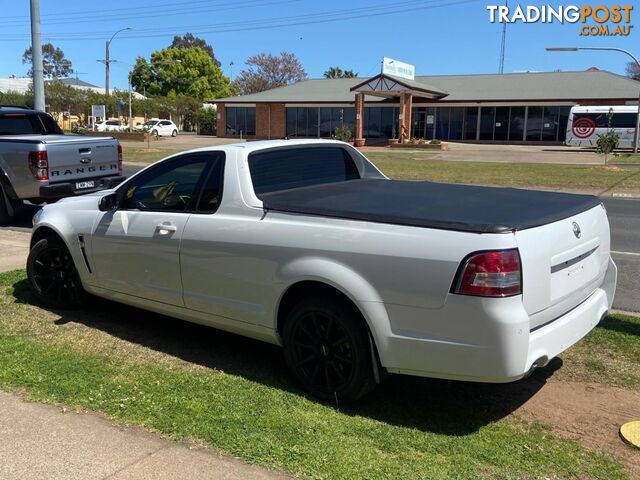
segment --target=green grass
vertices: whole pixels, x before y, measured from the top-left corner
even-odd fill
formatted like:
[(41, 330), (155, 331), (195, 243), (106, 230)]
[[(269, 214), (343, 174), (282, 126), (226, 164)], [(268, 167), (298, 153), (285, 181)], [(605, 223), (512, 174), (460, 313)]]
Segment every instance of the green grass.
[(123, 160), (126, 162), (147, 163), (151, 163), (182, 151), (183, 150), (169, 149), (160, 149), (152, 147), (148, 150), (145, 144), (140, 143), (140, 147), (123, 147)]
[[(103, 412), (115, 419), (144, 426), (177, 439), (193, 438), (247, 461), (312, 478), (356, 479), (360, 478), (509, 479), (562, 478), (620, 479), (628, 477), (621, 467), (606, 455), (582, 448), (575, 442), (555, 437), (545, 425), (525, 423), (510, 414), (535, 391), (543, 386), (550, 369), (542, 369), (523, 382), (505, 385), (483, 385), (394, 376), (357, 407), (337, 408), (306, 397), (291, 384), (277, 347), (96, 299), (89, 309), (73, 312), (54, 312), (31, 305), (31, 293), (22, 270), (0, 275), (0, 388), (21, 390), (34, 400), (61, 402), (73, 407)], [(599, 333), (610, 340), (603, 348), (629, 350), (626, 341), (613, 340), (609, 330)], [(636, 334), (626, 330), (621, 335)]]
[(412, 152), (366, 152), (365, 155), (389, 177), (398, 179), (425, 180), (440, 182), (479, 184), (524, 187), (539, 187), (569, 190), (592, 190), (599, 193), (611, 189), (618, 191), (640, 191), (640, 169), (634, 168), (615, 167), (611, 170), (604, 170), (600, 167), (576, 165), (496, 163), (482, 162), (457, 162), (438, 160), (432, 160), (432, 154)]
[(640, 154), (634, 154), (624, 153), (626, 154), (621, 154), (610, 157), (610, 162), (614, 164), (640, 164)]
[(625, 388), (636, 389), (640, 388), (640, 318), (625, 315), (615, 314), (605, 318), (595, 330), (581, 342), (564, 354), (563, 359), (569, 367), (561, 371), (561, 376), (575, 379), (592, 381)]

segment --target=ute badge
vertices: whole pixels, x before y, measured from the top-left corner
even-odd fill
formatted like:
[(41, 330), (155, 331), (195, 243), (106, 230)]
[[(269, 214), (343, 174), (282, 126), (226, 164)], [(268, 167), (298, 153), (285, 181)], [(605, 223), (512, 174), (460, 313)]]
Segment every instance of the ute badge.
[(573, 232), (576, 238), (580, 238), (581, 236), (581, 229), (578, 223), (574, 222), (572, 224)]

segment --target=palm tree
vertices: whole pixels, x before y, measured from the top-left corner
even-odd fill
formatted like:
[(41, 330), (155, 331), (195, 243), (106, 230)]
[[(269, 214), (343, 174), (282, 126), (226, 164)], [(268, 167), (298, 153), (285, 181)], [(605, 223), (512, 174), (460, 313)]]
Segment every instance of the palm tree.
[(355, 78), (358, 74), (351, 70), (343, 70), (339, 67), (331, 67), (324, 72), (324, 77), (333, 79), (338, 78)]

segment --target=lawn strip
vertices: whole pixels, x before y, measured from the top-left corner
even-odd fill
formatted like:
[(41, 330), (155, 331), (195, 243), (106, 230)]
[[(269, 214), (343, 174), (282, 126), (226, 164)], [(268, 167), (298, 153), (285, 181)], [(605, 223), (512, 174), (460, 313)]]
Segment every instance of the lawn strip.
[[(505, 419), (504, 402), (491, 398), (499, 387), (394, 376), (357, 407), (337, 409), (308, 398), (293, 387), (284, 368), (278, 348), (106, 302), (86, 311), (60, 315), (32, 306), (23, 271), (0, 274), (0, 384), (5, 389), (24, 389), (31, 398), (102, 412), (121, 421), (143, 425), (177, 439), (199, 439), (220, 450), (258, 464), (313, 478), (542, 478), (547, 477), (609, 479), (627, 478), (619, 465), (605, 455), (581, 448), (576, 442), (555, 438), (544, 426), (529, 426)], [(167, 357), (165, 362), (145, 361), (146, 355)], [(199, 368), (189, 369), (187, 363), (196, 363)]]

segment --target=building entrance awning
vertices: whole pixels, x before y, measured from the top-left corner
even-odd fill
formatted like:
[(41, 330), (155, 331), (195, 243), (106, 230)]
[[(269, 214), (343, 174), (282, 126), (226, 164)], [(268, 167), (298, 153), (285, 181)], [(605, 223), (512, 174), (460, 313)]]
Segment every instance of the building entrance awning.
[(414, 80), (405, 79), (382, 73), (352, 87), (349, 91), (375, 96), (387, 98), (393, 98), (398, 97), (402, 94), (410, 94), (424, 98), (439, 99), (447, 96), (448, 93), (428, 84)]

